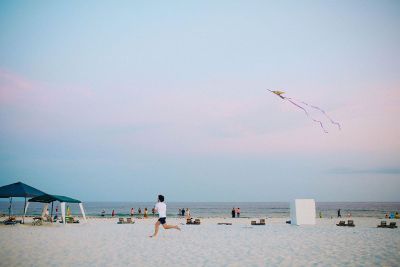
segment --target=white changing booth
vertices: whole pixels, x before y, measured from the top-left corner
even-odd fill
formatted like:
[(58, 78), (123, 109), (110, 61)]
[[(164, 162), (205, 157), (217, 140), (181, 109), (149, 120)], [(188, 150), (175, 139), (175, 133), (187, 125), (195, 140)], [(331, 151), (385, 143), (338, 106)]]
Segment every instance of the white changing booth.
[(291, 224), (294, 225), (315, 225), (316, 221), (316, 211), (315, 200), (313, 199), (294, 199), (290, 204), (290, 212)]

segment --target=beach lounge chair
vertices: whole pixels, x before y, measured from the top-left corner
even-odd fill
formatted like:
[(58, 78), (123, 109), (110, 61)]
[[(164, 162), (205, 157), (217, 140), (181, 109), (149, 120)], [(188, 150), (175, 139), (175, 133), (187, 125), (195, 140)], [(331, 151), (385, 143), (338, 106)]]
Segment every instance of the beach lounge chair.
[(192, 222), (192, 218), (187, 218), (186, 223), (188, 225), (200, 225), (200, 219), (196, 219), (193, 221)]
[(20, 223), (21, 225), (22, 221), (23, 220), (16, 220), (16, 217), (14, 216), (9, 217), (7, 220), (6, 220), (2, 222), (3, 224), (8, 225), (17, 225), (15, 224)]
[(265, 219), (260, 219), (260, 221), (258, 224), (257, 221), (251, 221), (251, 225), (265, 225), (266, 223), (265, 224)]
[[(65, 217), (66, 223), (73, 223), (75, 224), (80, 223), (79, 219), (75, 219), (75, 218), (71, 216), (67, 216)], [(63, 223), (63, 221), (61, 220), (58, 222)]]
[(345, 221), (341, 221), (337, 224), (335, 225), (339, 226), (346, 226), (346, 225)]
[(393, 228), (391, 229), (397, 228), (396, 223), (397, 222), (390, 222), (389, 226), (386, 227), (391, 228)]
[(386, 221), (381, 221), (381, 224), (376, 227), (381, 228), (386, 228), (387, 226), (387, 225)]
[(132, 221), (132, 217), (131, 219), (130, 217), (126, 219), (126, 223), (128, 224), (132, 224), (136, 222)]
[(33, 217), (32, 225), (35, 226), (39, 226), (43, 224), (43, 220), (42, 217)]
[(348, 220), (348, 224), (345, 226), (351, 227), (355, 227), (354, 221), (352, 220)]
[(7, 220), (3, 222), (5, 226), (6, 225), (15, 225), (19, 222), (15, 221), (11, 221)]

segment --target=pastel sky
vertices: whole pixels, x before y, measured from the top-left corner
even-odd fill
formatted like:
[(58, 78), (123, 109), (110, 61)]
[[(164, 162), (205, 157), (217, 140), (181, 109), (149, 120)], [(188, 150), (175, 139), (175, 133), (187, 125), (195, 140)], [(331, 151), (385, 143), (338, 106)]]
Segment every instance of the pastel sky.
[[(366, 1), (48, 1), (0, 1), (0, 185), (21, 181), (50, 193), (66, 195), (84, 200), (149, 201), (161, 192), (171, 201), (289, 201), (294, 198), (314, 198), (318, 201), (400, 201), (400, 1)], [(341, 132), (327, 123), (329, 133), (325, 134), (297, 108), (266, 91), (267, 88), (284, 90), (288, 95), (322, 107), (343, 126)]]

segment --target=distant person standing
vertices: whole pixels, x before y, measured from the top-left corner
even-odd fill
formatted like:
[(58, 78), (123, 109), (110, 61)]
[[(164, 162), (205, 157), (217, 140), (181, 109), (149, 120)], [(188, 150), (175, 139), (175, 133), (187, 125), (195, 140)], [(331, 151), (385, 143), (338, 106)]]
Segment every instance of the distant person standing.
[(180, 208), (178, 211), (178, 215), (181, 216), (182, 214), (182, 210)]
[(191, 217), (189, 208), (186, 208), (186, 219), (190, 219)]
[(155, 224), (155, 229), (154, 234), (149, 237), (156, 237), (158, 233), (160, 224), (162, 225), (164, 229), (175, 229), (180, 230), (180, 228), (176, 225), (170, 225), (166, 224), (166, 213), (167, 215), (166, 209), (166, 205), (164, 202), (164, 196), (162, 195), (158, 195), (158, 201), (156, 205), (155, 206), (155, 210), (157, 210), (159, 217), (158, 221)]
[(115, 215), (115, 210), (113, 208), (112, 213), (112, 217), (116, 216)]
[(337, 214), (338, 218), (341, 218), (341, 209), (338, 209)]
[(152, 210), (152, 215), (155, 216), (155, 207), (153, 207)]
[(141, 212), (141, 208), (138, 209), (138, 214), (141, 215), (142, 211)]
[(134, 208), (131, 208), (130, 212), (130, 216), (133, 217), (134, 215)]
[(231, 212), (232, 216), (232, 218), (235, 218), (235, 209), (234, 206)]
[(240, 217), (240, 211), (241, 213), (239, 206), (236, 210), (237, 219), (238, 218)]
[(182, 208), (181, 213), (182, 216), (185, 216), (185, 210), (186, 209)]
[(148, 218), (148, 213), (147, 206), (144, 210), (144, 218)]
[(104, 217), (105, 215), (105, 210), (103, 209), (101, 213), (101, 216)]

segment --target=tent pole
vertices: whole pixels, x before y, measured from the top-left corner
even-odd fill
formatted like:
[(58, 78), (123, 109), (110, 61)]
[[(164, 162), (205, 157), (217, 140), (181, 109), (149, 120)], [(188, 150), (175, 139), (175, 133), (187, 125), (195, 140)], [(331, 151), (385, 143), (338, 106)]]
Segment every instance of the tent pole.
[(24, 218), (26, 215), (29, 204), (29, 202), (27, 202), (24, 212)]
[(65, 202), (61, 202), (61, 209), (62, 219), (65, 226), (66, 223), (65, 208)]
[(79, 203), (79, 206), (81, 210), (81, 212), (83, 216), (85, 222), (87, 222), (86, 216), (84, 211), (83, 204), (81, 203)]
[(53, 218), (53, 207), (54, 201), (52, 202), (51, 211), (51, 218)]
[(10, 201), (9, 210), (9, 219), (11, 216), (12, 202), (12, 197), (10, 197)]
[(26, 198), (25, 196), (24, 207), (24, 214), (22, 223), (24, 224), (25, 215), (26, 203)]

